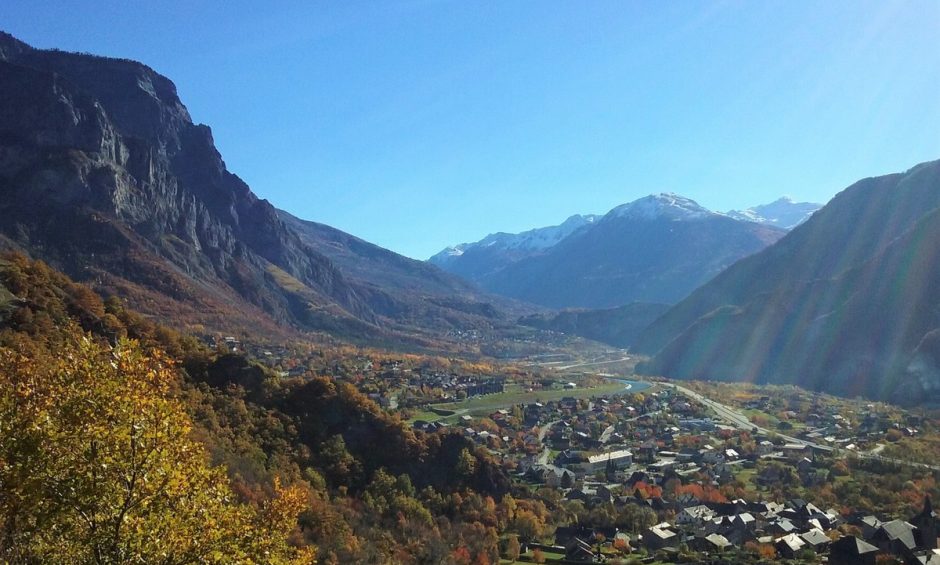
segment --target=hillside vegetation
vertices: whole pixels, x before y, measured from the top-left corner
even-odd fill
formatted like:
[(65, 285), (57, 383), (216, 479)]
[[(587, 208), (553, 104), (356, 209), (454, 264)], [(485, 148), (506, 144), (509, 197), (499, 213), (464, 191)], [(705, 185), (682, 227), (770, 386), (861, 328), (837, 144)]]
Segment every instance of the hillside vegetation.
[[(327, 377), (284, 379), (236, 354), (213, 350), (124, 308), (118, 299), (105, 300), (42, 263), (11, 254), (0, 265), (0, 286), (15, 306), (0, 330), (0, 378), (4, 378), (2, 410), (0, 512), (11, 534), (2, 547), (11, 560), (58, 555), (64, 560), (107, 550), (130, 556), (154, 550), (155, 538), (191, 540), (174, 546), (182, 553), (197, 545), (217, 562), (277, 562), (275, 558), (253, 558), (255, 549), (304, 560), (314, 551), (326, 562), (446, 562), (454, 548), (497, 558), (495, 522), (485, 522), (466, 505), (504, 513), (509, 484), (503, 470), (480, 448), (456, 433), (417, 434), (348, 384)], [(62, 485), (83, 485), (65, 499), (57, 494)], [(148, 490), (138, 495), (127, 481), (142, 481)], [(159, 455), (142, 462), (141, 448)], [(158, 434), (159, 447), (141, 447)], [(186, 517), (212, 516), (210, 524)], [(121, 535), (99, 534), (105, 525)], [(35, 435), (22, 434), (45, 421)], [(23, 412), (22, 395), (27, 394), (27, 410)], [(36, 542), (26, 545), (18, 541), (28, 537)], [(91, 523), (83, 515), (94, 509)]]

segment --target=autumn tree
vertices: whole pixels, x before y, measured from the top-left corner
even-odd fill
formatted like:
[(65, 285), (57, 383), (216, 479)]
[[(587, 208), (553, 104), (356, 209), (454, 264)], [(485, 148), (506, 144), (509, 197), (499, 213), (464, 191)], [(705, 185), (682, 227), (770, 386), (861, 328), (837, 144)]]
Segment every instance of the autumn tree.
[(191, 423), (180, 403), (172, 397), (177, 380), (171, 362), (159, 353), (145, 354), (136, 342), (122, 340), (113, 348), (74, 334), (53, 355), (38, 347), (0, 350), (0, 561), (56, 563), (286, 563), (295, 558), (310, 561), (310, 555), (297, 555), (285, 541), (306, 501), (305, 492), (275, 484), (276, 497), (260, 508), (235, 503), (223, 469), (208, 467), (203, 448), (190, 438)]
[(463, 477), (471, 477), (476, 470), (477, 460), (468, 449), (464, 448), (460, 452), (455, 469), (458, 474)]
[(615, 520), (615, 524), (618, 528), (635, 533), (640, 532), (656, 523), (657, 517), (655, 512), (649, 507), (631, 504), (627, 504), (621, 508)]
[(511, 524), (511, 529), (518, 533), (521, 538), (530, 541), (540, 537), (545, 526), (541, 518), (533, 512), (529, 510), (519, 510)]
[(505, 556), (510, 562), (514, 562), (518, 560), (520, 555), (521, 550), (521, 546), (517, 536), (510, 536), (507, 541), (506, 546)]

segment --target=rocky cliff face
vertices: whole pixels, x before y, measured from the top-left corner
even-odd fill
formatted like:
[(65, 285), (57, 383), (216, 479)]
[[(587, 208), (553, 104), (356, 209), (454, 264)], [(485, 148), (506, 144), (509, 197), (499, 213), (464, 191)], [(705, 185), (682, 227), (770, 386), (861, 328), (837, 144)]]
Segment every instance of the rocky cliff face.
[(168, 316), (175, 309), (203, 322), (222, 322), (233, 312), (248, 325), (263, 312), (266, 318), (307, 328), (363, 331), (381, 321), (366, 298), (395, 302), (395, 296), (381, 296), (382, 289), (359, 290), (329, 259), (303, 242), (300, 236), (281, 221), (273, 205), (255, 196), (243, 181), (229, 171), (214, 145), (209, 127), (193, 123), (172, 82), (141, 63), (64, 52), (35, 50), (6, 34), (0, 34), (0, 159), (0, 233), (5, 246), (21, 248), (60, 267), (70, 275), (127, 294), (142, 311)]

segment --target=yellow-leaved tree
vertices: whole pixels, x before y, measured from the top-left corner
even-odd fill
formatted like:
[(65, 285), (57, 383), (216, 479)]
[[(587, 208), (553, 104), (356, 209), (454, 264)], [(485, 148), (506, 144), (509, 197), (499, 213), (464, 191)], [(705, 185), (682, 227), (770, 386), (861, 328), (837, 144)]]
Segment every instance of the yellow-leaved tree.
[(0, 350), (0, 563), (148, 563), (172, 565), (195, 563), (312, 563), (312, 550), (298, 552), (286, 542), (307, 499), (304, 491), (275, 484), (276, 495), (261, 509), (236, 502), (223, 469), (209, 467), (202, 446), (190, 438), (190, 421), (182, 405), (172, 395), (176, 376), (172, 363), (157, 351), (145, 353), (136, 342), (124, 340), (112, 347), (76, 333), (51, 352), (36, 345)]

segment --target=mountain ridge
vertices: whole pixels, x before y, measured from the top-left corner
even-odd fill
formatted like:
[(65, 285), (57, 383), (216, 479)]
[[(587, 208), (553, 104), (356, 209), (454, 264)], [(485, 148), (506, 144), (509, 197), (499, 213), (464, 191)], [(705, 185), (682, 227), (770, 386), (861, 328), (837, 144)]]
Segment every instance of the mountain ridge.
[[(764, 382), (788, 382), (830, 392), (909, 401), (938, 388), (938, 374), (928, 369), (936, 365), (928, 336), (940, 326), (934, 313), (940, 303), (940, 293), (935, 284), (940, 237), (940, 160), (914, 166), (906, 172), (863, 179), (846, 188), (808, 220), (772, 246), (732, 266), (653, 322), (634, 344), (635, 351), (653, 356), (643, 371), (679, 378), (752, 379)], [(910, 370), (919, 344), (924, 344), (920, 366), (927, 372), (917, 375)]]
[(488, 235), (478, 242), (458, 244), (447, 248), (429, 258), (428, 262), (478, 284), (482, 270), (483, 275), (497, 271), (525, 258), (544, 252), (573, 234), (595, 223), (601, 216), (576, 214), (568, 218), (559, 225), (533, 229), (514, 234), (499, 232)]
[[(353, 280), (280, 218), (277, 210), (228, 169), (214, 144), (210, 127), (193, 123), (172, 82), (141, 62), (34, 48), (4, 33), (0, 37), (0, 94), (5, 102), (0, 115), (0, 246), (28, 252), (109, 294), (126, 295), (134, 309), (191, 325), (273, 332), (319, 330), (366, 337), (423, 326), (478, 326), (502, 323), (503, 314), (481, 307), (491, 299), (458, 283), (453, 289), (463, 311), (452, 310), (446, 319), (429, 314), (450, 307), (424, 303), (420, 296), (397, 297), (395, 289)], [(415, 266), (415, 277), (430, 276), (427, 268)], [(442, 286), (453, 280), (434, 274)]]
[(451, 254), (446, 261), (437, 263), (443, 268), (474, 282), (491, 292), (552, 308), (613, 308), (634, 302), (674, 303), (736, 260), (761, 249), (784, 234), (779, 228), (736, 220), (704, 208), (693, 200), (670, 192), (650, 195), (616, 207), (594, 221), (583, 225), (550, 247), (514, 254), (492, 252), (482, 241), (464, 248), (459, 255)]

